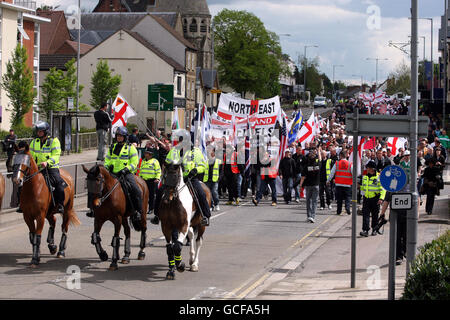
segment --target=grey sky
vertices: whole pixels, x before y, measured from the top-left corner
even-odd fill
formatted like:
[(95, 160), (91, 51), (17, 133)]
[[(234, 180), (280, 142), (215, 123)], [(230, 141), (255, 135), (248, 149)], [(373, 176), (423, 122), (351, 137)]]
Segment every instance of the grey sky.
[[(303, 55), (305, 45), (316, 44), (319, 48), (308, 48), (307, 54), (309, 58), (319, 57), (321, 71), (326, 73), (331, 80), (333, 76), (333, 65), (344, 65), (344, 68), (336, 68), (336, 80), (344, 80), (348, 82), (359, 83), (361, 79), (351, 75), (362, 75), (366, 82), (375, 82), (375, 61), (366, 61), (366, 58), (386, 58), (390, 59), (379, 63), (379, 81), (386, 79), (387, 75), (399, 64), (403, 61), (409, 65), (409, 57), (397, 49), (388, 46), (389, 40), (399, 43), (407, 42), (410, 31), (410, 0), (264, 0), (208, 0), (211, 14), (215, 15), (225, 8), (236, 10), (245, 10), (253, 13), (263, 21), (266, 28), (279, 34), (291, 34), (291, 37), (281, 36), (280, 41), (284, 52), (290, 55), (296, 62), (299, 54)], [(444, 13), (444, 0), (425, 0), (419, 2), (419, 16), (434, 18), (434, 61), (438, 62), (438, 30), (440, 26), (440, 15)], [(429, 60), (431, 55), (430, 40), (430, 21), (421, 20), (419, 24), (419, 36), (426, 36), (426, 56)], [(68, 10), (72, 6), (77, 5), (78, 0), (37, 0), (38, 4), (61, 5), (61, 9)], [(81, 6), (90, 10), (94, 8), (99, 0), (81, 0)], [(420, 59), (423, 55), (423, 39), (419, 39), (419, 47)], [(379, 28), (373, 17), (379, 9), (380, 15)], [(368, 26), (368, 21), (374, 22)]]

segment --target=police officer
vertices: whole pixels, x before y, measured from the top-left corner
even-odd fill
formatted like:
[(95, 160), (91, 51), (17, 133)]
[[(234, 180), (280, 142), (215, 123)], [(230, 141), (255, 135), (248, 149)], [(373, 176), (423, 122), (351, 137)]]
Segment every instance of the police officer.
[(207, 163), (207, 165), (203, 179), (203, 181), (208, 187), (211, 191), (212, 196), (213, 200), (213, 211), (218, 211), (220, 210), (219, 206), (218, 185), (219, 180), (223, 174), (223, 169), (222, 160), (215, 158), (215, 149), (210, 156), (214, 159), (214, 163)]
[(381, 203), (383, 202), (386, 192), (381, 186), (379, 179), (379, 174), (376, 170), (378, 165), (373, 161), (369, 161), (366, 166), (367, 170), (367, 174), (363, 176), (361, 187), (361, 192), (364, 194), (363, 199), (363, 206), (362, 210), (363, 218), (363, 225), (362, 227), (363, 231), (359, 234), (364, 237), (368, 237), (369, 226), (370, 220), (370, 214), (372, 217), (372, 236), (375, 236), (377, 233), (374, 228), (376, 227), (378, 221), (378, 217)]
[(56, 207), (56, 212), (63, 214), (64, 212), (64, 201), (65, 197), (64, 190), (67, 185), (63, 179), (61, 178), (59, 169), (60, 161), (61, 148), (59, 139), (56, 137), (49, 137), (50, 125), (46, 122), (40, 121), (36, 123), (34, 130), (37, 135), (37, 138), (33, 140), (30, 145), (30, 153), (39, 167), (47, 168), (47, 172), (50, 178), (52, 186), (55, 188), (53, 195)]
[(144, 152), (144, 157), (145, 157), (142, 161), (140, 168), (139, 176), (143, 178), (147, 185), (149, 190), (149, 211), (152, 211), (154, 209), (155, 191), (160, 180), (161, 174), (161, 168), (158, 160), (153, 157), (153, 151), (147, 147)]
[[(206, 169), (207, 164), (199, 148), (194, 148), (193, 152), (191, 150), (183, 154), (183, 149), (172, 148), (167, 155), (165, 161), (166, 164), (178, 164), (182, 163), (183, 169), (183, 176), (185, 180), (189, 179), (194, 189), (203, 214), (202, 221), (202, 225), (207, 226), (209, 225), (210, 209), (206, 199), (206, 195), (199, 181), (199, 175), (204, 174)], [(153, 224), (159, 224), (159, 208), (163, 193), (164, 193), (164, 185), (158, 189), (155, 201), (154, 212), (154, 217), (149, 220)], [(179, 142), (183, 142), (182, 137), (179, 137)]]
[(127, 143), (128, 132), (126, 127), (119, 127), (116, 131), (116, 141), (118, 142), (112, 144), (105, 159), (105, 166), (112, 174), (123, 177), (131, 187), (130, 194), (133, 205), (135, 211), (132, 218), (137, 223), (141, 222), (142, 208), (142, 193), (140, 188), (138, 187), (133, 174), (136, 172), (139, 160), (137, 149), (131, 144)]

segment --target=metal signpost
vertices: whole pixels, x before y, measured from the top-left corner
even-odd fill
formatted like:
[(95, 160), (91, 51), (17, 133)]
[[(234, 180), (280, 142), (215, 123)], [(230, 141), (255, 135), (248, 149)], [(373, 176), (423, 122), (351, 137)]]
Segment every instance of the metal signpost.
[[(411, 116), (371, 115), (359, 115), (356, 108), (355, 113), (346, 115), (346, 126), (345, 130), (347, 135), (353, 135), (354, 149), (357, 150), (358, 137), (371, 137), (375, 136), (380, 137), (410, 137), (411, 152), (412, 158), (411, 163), (415, 162), (416, 147), (411, 145), (417, 141), (417, 137), (427, 137), (429, 118), (424, 116), (418, 117), (416, 115), (415, 128), (411, 126)], [(352, 203), (353, 201), (352, 212), (352, 234), (351, 257), (351, 287), (355, 289), (356, 269), (356, 222), (357, 212), (356, 208), (357, 196), (356, 189), (357, 191), (356, 167), (353, 171)], [(398, 170), (390, 171), (390, 179), (386, 178), (392, 186), (389, 190), (402, 190), (393, 187), (395, 183), (398, 188), (404, 179), (406, 184), (407, 179), (401, 178), (405, 175), (402, 169), (399, 177), (395, 175), (399, 175)], [(407, 239), (408, 243), (416, 243), (417, 232), (414, 232), (414, 228), (408, 228)], [(411, 212), (417, 212), (417, 192), (413, 195)], [(408, 259), (415, 256), (415, 248), (408, 247), (411, 254), (407, 254)], [(415, 185), (416, 175), (408, 180), (415, 182), (411, 185)], [(395, 232), (395, 225), (390, 225), (391, 232)], [(355, 164), (357, 153), (355, 151), (353, 160)], [(411, 139), (411, 135), (415, 135), (415, 139)], [(411, 166), (411, 176), (414, 170)], [(395, 269), (395, 260), (394, 265), (390, 267)], [(390, 239), (395, 239), (395, 235)], [(394, 178), (398, 181), (395, 182)]]
[(148, 86), (148, 111), (155, 111), (155, 126), (157, 130), (157, 111), (174, 111), (174, 102), (173, 104), (174, 96), (174, 85), (155, 84)]
[[(390, 228), (389, 247), (389, 262), (388, 285), (388, 300), (395, 300), (395, 270), (396, 256), (397, 220), (398, 212), (396, 211), (402, 209), (398, 204), (398, 200), (401, 200), (404, 194), (399, 198), (398, 194), (392, 194), (390, 216), (389, 217)], [(380, 184), (385, 190), (392, 193), (402, 190), (405, 186), (408, 179), (405, 172), (401, 167), (392, 165), (385, 168), (380, 175)], [(410, 199), (408, 204), (412, 204), (412, 195), (409, 193)], [(395, 200), (395, 205), (392, 204)]]

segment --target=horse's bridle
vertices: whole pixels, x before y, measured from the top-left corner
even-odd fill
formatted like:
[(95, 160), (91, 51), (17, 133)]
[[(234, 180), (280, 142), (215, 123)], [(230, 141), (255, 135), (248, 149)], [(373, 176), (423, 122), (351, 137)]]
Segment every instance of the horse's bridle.
[[(109, 197), (117, 187), (119, 185), (120, 181), (118, 178), (117, 181), (111, 190), (108, 191), (104, 196), (100, 198), (100, 205), (98, 206), (101, 206), (106, 199), (109, 198)], [(89, 192), (99, 197), (102, 195), (103, 187), (105, 180), (102, 174), (101, 177), (99, 187), (95, 186), (96, 189), (98, 188), (99, 190), (94, 190), (97, 192)], [(88, 193), (89, 191), (89, 182), (93, 183), (93, 180), (85, 179), (87, 180), (88, 188)]]

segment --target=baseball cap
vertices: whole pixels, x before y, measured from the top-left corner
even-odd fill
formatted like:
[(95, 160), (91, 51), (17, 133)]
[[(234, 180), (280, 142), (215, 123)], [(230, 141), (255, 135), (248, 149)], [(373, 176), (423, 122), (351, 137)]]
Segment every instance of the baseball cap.
[(403, 155), (405, 156), (410, 155), (410, 151), (408, 150), (406, 150)]

